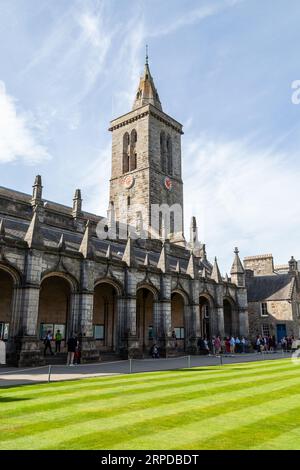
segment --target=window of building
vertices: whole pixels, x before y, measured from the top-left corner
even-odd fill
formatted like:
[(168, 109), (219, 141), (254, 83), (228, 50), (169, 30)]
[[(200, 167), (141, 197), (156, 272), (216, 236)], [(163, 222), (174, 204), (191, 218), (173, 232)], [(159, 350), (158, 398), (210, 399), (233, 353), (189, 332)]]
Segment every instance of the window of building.
[(165, 140), (165, 133), (162, 131), (160, 135), (160, 152), (161, 164), (161, 168), (164, 173), (166, 172), (166, 157)]
[(270, 336), (270, 328), (269, 324), (265, 323), (263, 324), (262, 325), (262, 335), (264, 336), (268, 336), (266, 337)]
[(59, 330), (63, 340), (67, 339), (66, 338), (66, 326), (65, 324), (41, 323), (40, 326), (40, 339), (44, 339), (46, 336), (48, 331), (50, 331), (54, 339), (54, 337), (58, 330)]
[(104, 340), (104, 325), (94, 325), (94, 339), (97, 340)]
[(174, 211), (171, 211), (170, 214), (170, 232), (173, 236), (175, 232), (175, 218)]
[(169, 135), (167, 138), (167, 171), (169, 175), (172, 175), (173, 171), (173, 164), (172, 147), (172, 143), (171, 138)]
[(129, 156), (130, 150), (130, 138), (128, 133), (125, 133), (123, 137), (123, 163), (122, 168), (123, 174), (128, 172), (129, 171), (130, 155)]
[(137, 133), (135, 129), (134, 128), (131, 132), (130, 139), (130, 153), (129, 151), (130, 156), (129, 171), (132, 171), (136, 169), (137, 167), (137, 154), (136, 149), (137, 137)]
[(261, 316), (268, 316), (268, 307), (267, 303), (263, 302), (262, 304), (261, 302)]
[(175, 334), (177, 339), (184, 339), (185, 335), (184, 327), (176, 327), (174, 328)]
[(130, 196), (128, 196), (127, 199), (127, 206), (130, 206), (131, 202)]
[(9, 330), (9, 323), (0, 323), (0, 339), (6, 341), (8, 340)]

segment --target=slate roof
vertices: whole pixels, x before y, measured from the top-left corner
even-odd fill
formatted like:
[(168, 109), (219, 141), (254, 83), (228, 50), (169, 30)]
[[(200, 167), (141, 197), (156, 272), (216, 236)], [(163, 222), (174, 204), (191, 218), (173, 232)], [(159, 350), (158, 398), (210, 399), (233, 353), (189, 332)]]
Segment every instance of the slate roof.
[[(55, 248), (58, 246), (62, 233), (64, 236), (65, 247), (67, 251), (78, 252), (83, 237), (83, 233), (59, 228), (51, 226), (45, 224), (41, 224), (41, 231), (45, 248)], [(126, 247), (126, 241), (102, 240), (93, 235), (91, 239), (94, 249), (95, 255), (105, 257), (109, 243), (110, 243), (112, 259), (121, 261)], [(30, 222), (12, 217), (7, 216), (3, 217), (5, 228), (5, 235), (8, 239), (16, 241), (19, 240), (24, 240), (25, 235), (29, 226)], [(160, 251), (152, 250), (147, 250), (142, 239), (135, 242), (134, 255), (139, 266), (144, 264), (146, 253), (148, 253), (150, 267), (156, 267), (160, 256)], [(190, 251), (181, 249), (181, 257), (170, 253), (168, 256), (169, 265), (171, 271), (176, 271), (177, 260), (179, 260), (182, 273), (186, 273), (190, 255)], [(203, 263), (202, 261), (198, 260), (199, 271), (202, 272), (204, 265), (210, 274), (212, 268), (211, 264), (207, 261)]]
[(260, 276), (255, 276), (247, 280), (248, 296), (248, 302), (259, 302), (272, 300), (276, 301), (281, 300), (287, 300), (291, 299), (295, 278), (289, 274), (278, 274), (280, 275)]

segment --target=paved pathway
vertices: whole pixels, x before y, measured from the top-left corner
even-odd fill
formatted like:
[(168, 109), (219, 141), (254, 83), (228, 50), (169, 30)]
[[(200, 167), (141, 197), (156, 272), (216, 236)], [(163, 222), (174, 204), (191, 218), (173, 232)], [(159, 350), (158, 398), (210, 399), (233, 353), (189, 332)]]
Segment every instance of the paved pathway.
[[(292, 356), (288, 353), (279, 352), (275, 353), (256, 354), (258, 353), (229, 355), (217, 356), (184, 356), (175, 358), (159, 359), (128, 360), (109, 362), (102, 362), (90, 364), (84, 364), (71, 367), (60, 365), (51, 366), (51, 381), (71, 380), (91, 377), (130, 373), (130, 366), (132, 372), (144, 372), (169, 370), (187, 368), (187, 367), (216, 366), (221, 364), (221, 359), (223, 364), (240, 363), (255, 361), (261, 361), (286, 358)], [(45, 366), (34, 368), (21, 369), (0, 366), (0, 388), (5, 387), (43, 382), (47, 382), (49, 377), (49, 366)]]

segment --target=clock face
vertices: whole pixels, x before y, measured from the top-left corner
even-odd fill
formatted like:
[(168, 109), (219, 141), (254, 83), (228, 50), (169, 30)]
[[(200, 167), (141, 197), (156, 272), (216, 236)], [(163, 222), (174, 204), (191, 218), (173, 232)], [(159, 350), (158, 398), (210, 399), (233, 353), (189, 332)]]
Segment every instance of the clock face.
[(135, 179), (133, 175), (128, 175), (123, 178), (123, 184), (126, 189), (130, 189), (134, 184), (135, 183)]
[(170, 178), (169, 177), (165, 177), (164, 181), (164, 185), (167, 190), (170, 191), (172, 188), (172, 182)]

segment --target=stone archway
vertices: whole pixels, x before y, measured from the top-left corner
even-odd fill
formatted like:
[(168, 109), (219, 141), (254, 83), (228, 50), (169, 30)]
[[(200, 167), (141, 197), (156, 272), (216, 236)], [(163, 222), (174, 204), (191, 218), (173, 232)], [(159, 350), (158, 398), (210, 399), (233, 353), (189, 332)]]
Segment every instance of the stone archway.
[(14, 284), (14, 280), (11, 274), (5, 270), (0, 269), (0, 339), (7, 341), (11, 334), (13, 302)]
[(117, 314), (118, 292), (115, 286), (107, 282), (101, 282), (95, 286), (94, 295), (93, 318), (93, 334), (96, 344), (97, 349), (103, 352), (115, 352), (118, 344), (117, 331)]
[(70, 316), (71, 293), (72, 291), (70, 282), (64, 276), (54, 274), (52, 275), (47, 275), (42, 281), (40, 289), (39, 305), (37, 334), (40, 339), (44, 338), (46, 333), (50, 330), (54, 336), (59, 329), (63, 340), (61, 351), (65, 351), (64, 344), (64, 340), (67, 340), (69, 335), (76, 332), (71, 330), (72, 328)]
[(212, 315), (213, 311), (212, 302), (208, 296), (202, 295), (200, 295), (199, 299), (200, 321), (200, 333), (202, 338), (210, 339), (213, 333), (212, 330)]
[(149, 353), (154, 341), (156, 336), (154, 320), (154, 304), (155, 298), (154, 294), (152, 290), (146, 287), (141, 287), (137, 289), (136, 306), (136, 330), (140, 348), (143, 353)]

